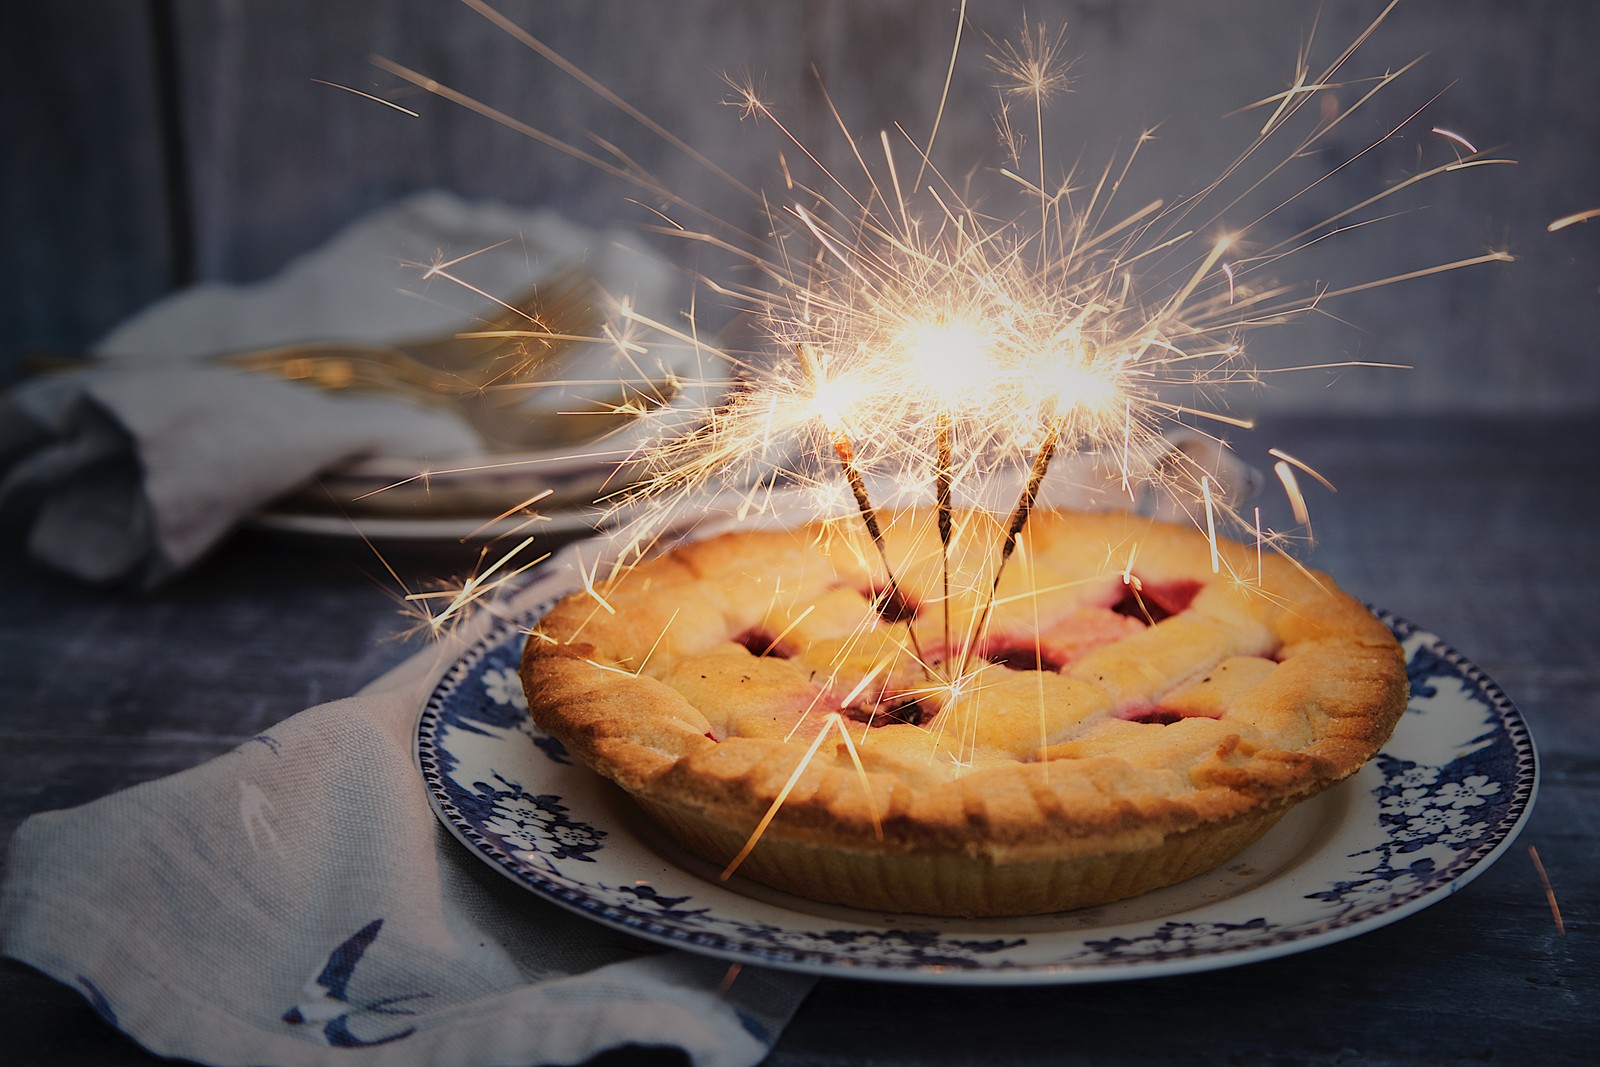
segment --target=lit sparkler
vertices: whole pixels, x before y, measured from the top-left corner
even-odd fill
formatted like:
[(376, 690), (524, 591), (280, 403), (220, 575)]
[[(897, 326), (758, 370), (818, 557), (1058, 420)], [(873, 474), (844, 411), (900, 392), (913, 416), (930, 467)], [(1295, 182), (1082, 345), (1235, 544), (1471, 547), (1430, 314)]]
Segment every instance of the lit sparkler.
[[(618, 150), (583, 150), (387, 60), (384, 69), (637, 186), (655, 200), (660, 233), (732, 253), (758, 274), (754, 282), (707, 276), (702, 283), (764, 323), (767, 355), (717, 349), (687, 327), (625, 314), (662, 340), (693, 346), (724, 365), (733, 392), (701, 413), (696, 430), (640, 448), (628, 462), (644, 476), (612, 496), (629, 534), (619, 567), (641, 556), (713, 487), (734, 486), (742, 509), (763, 509), (775, 485), (785, 481), (815, 489), (826, 512), (831, 482), (814, 461), (830, 452), (886, 573), (879, 604), (898, 592), (896, 575), (869, 482), (887, 480), (898, 499), (931, 491), (943, 562), (944, 639), (936, 671), (935, 684), (958, 688), (990, 618), (1003, 574), (1058, 455), (1093, 455), (1106, 460), (1130, 498), (1141, 483), (1189, 495), (1214, 543), (1219, 519), (1279, 548), (1278, 537), (1233, 510), (1214, 478), (1192, 460), (1152, 465), (1165, 426), (1197, 420), (1248, 426), (1216, 406), (1220, 390), (1264, 374), (1243, 361), (1243, 335), (1314, 310), (1333, 297), (1509, 257), (1500, 250), (1305, 296), (1265, 278), (1287, 256), (1362, 222), (1358, 214), (1425, 180), (1504, 160), (1485, 157), (1463, 133), (1433, 128), (1453, 149), (1450, 162), (1420, 172), (1279, 242), (1256, 236), (1268, 209), (1244, 228), (1222, 230), (1222, 219), (1412, 67), (1364, 81), (1343, 71), (1393, 4), (1327, 66), (1315, 71), (1303, 57), (1290, 88), (1252, 106), (1271, 109), (1257, 137), (1221, 176), (1191, 196), (1149, 203), (1117, 218), (1114, 200), (1148, 133), (1122, 161), (1086, 178), (1051, 179), (1045, 148), (1045, 104), (1067, 86), (1060, 33), (1025, 25), (1020, 45), (996, 45), (1003, 130), (1011, 131), (1010, 100), (1030, 102), (1038, 167), (1024, 166), (1015, 136), (1000, 175), (1023, 195), (1022, 210), (994, 212), (962, 193), (931, 158), (938, 122), (920, 145), (902, 130), (878, 136), (879, 159), (870, 159), (830, 99), (829, 106), (854, 155), (846, 173), (815, 156), (749, 82), (729, 81), (740, 114), (769, 123), (783, 141), (783, 197), (773, 200), (745, 186), (479, 0), (467, 4), (763, 206), (771, 236), (759, 242), (655, 179)], [(977, 588), (952, 590), (951, 544), (962, 536), (956, 503), (1005, 472), (1023, 480)], [(1362, 85), (1352, 101), (1294, 134), (1296, 117), (1318, 93)], [(1278, 453), (1275, 468), (1302, 526), (1310, 523), (1293, 469), (1321, 478), (1299, 460)], [(950, 604), (961, 594), (977, 597), (976, 623), (953, 635)], [(1246, 164), (1285, 138), (1289, 144), (1253, 178)], [(1550, 225), (1555, 230), (1593, 215), (1584, 212)], [(1279, 200), (1292, 204), (1321, 178)], [(943, 117), (950, 76), (935, 114)]]
[(884, 566), (886, 578), (886, 595), (892, 595), (897, 583), (889, 559), (877, 513), (855, 460), (851, 438), (825, 400), (825, 384), (822, 369), (814, 348), (810, 344), (800, 343), (795, 346), (796, 355), (804, 370), (807, 382), (818, 399), (819, 415), (831, 438), (833, 451), (852, 491), (859, 513)]

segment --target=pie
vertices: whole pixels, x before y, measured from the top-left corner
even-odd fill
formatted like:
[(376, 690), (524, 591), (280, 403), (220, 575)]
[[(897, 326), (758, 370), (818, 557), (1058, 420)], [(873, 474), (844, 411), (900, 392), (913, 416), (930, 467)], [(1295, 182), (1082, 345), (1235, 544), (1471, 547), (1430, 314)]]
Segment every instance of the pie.
[(1133, 515), (1039, 510), (995, 582), (1003, 532), (988, 512), (958, 512), (948, 553), (930, 511), (884, 513), (884, 558), (856, 522), (822, 521), (788, 530), (741, 530), (689, 544), (635, 565), (560, 601), (530, 632), (521, 666), (533, 719), (587, 765), (619, 784), (659, 826), (701, 857), (798, 896), (877, 910), (963, 916), (1034, 914), (1082, 907), (1136, 895), (1218, 867), (1262, 835), (1292, 806), (1352, 774), (1389, 738), (1409, 692), (1401, 650), (1386, 627), (1324, 576), (1276, 553)]

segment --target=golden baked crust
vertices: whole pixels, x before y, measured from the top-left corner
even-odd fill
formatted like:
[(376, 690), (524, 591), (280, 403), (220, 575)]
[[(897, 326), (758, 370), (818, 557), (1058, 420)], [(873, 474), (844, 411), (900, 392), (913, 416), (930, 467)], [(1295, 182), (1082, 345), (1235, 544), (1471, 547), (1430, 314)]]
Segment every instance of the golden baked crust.
[[(951, 553), (950, 648), (946, 655), (941, 549), (930, 513), (888, 515), (886, 541), (899, 589), (885, 598), (881, 563), (856, 524), (817, 523), (790, 531), (740, 531), (688, 545), (557, 603), (528, 639), (521, 671), (534, 718), (582, 761), (618, 783), (657, 821), (708, 860), (729, 863), (785, 789), (788, 794), (739, 872), (809, 897), (887, 910), (966, 915), (1040, 913), (1130, 896), (1215, 867), (1266, 831), (1288, 807), (1355, 772), (1388, 737), (1406, 704), (1403, 656), (1387, 629), (1325, 577), (1255, 547), (1220, 541), (1220, 571), (1213, 574), (1210, 543), (1194, 530), (1128, 515), (1039, 511), (1034, 514), (1000, 586), (984, 636), (971, 641), (990, 589), (1000, 532), (985, 512), (960, 513)], [(951, 667), (969, 646), (969, 670), (950, 685)]]

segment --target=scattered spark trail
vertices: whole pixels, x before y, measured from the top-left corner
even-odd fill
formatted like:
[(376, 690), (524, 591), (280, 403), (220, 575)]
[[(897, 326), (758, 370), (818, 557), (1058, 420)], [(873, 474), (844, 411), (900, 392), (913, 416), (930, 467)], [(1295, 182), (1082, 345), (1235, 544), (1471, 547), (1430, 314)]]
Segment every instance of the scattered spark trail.
[(1304, 496), (1299, 487), (1297, 479), (1289, 464), (1281, 460), (1274, 464), (1274, 471), (1282, 484), (1291, 504), (1296, 522), (1307, 527), (1309, 533), (1310, 517)]
[[(373, 62), (395, 75), (636, 187), (655, 220), (646, 230), (732, 256), (741, 271), (705, 274), (699, 284), (760, 325), (761, 339), (746, 351), (712, 344), (693, 323), (661, 322), (623, 304), (614, 317), (635, 332), (598, 328), (595, 336), (633, 362), (660, 344), (689, 347), (700, 362), (707, 404), (672, 414), (688, 432), (648, 434), (619, 448), (617, 484), (603, 501), (625, 533), (618, 570), (645, 556), (719, 488), (731, 491), (739, 515), (764, 511), (780, 485), (811, 491), (819, 515), (850, 506), (837, 485), (841, 474), (885, 573), (884, 599), (898, 588), (884, 534), (876, 486), (892, 486), (895, 501), (931, 492), (945, 564), (945, 655), (966, 648), (948, 667), (915, 656), (945, 686), (965, 677), (966, 657), (984, 634), (1001, 578), (1057, 455), (1100, 457), (1134, 503), (1142, 486), (1200, 505), (1216, 571), (1219, 518), (1279, 552), (1283, 541), (1234, 509), (1222, 482), (1192, 459), (1162, 464), (1165, 431), (1201, 420), (1224, 427), (1250, 425), (1221, 406), (1230, 388), (1258, 383), (1263, 373), (1245, 362), (1243, 339), (1255, 330), (1317, 312), (1337, 297), (1512, 258), (1495, 251), (1307, 294), (1265, 277), (1288, 257), (1374, 219), (1360, 216), (1410, 187), (1470, 167), (1513, 162), (1484, 157), (1465, 133), (1433, 127), (1458, 150), (1452, 162), (1418, 172), (1281, 240), (1261, 234), (1276, 211), (1291, 205), (1346, 163), (1274, 200), (1268, 186), (1326, 137), (1417, 64), (1366, 77), (1346, 69), (1395, 5), (1389, 4), (1329, 65), (1314, 69), (1305, 46), (1288, 88), (1253, 105), (1270, 111), (1258, 134), (1223, 173), (1190, 194), (1153, 201), (1128, 212), (1115, 198), (1150, 132), (1085, 184), (1075, 170), (1051, 178), (1044, 109), (1069, 89), (1064, 30), (1024, 21), (1018, 41), (995, 43), (990, 55), (1011, 166), (991, 169), (1021, 206), (993, 205), (944, 172), (932, 152), (950, 98), (968, 11), (963, 0), (932, 126), (920, 143), (907, 129), (880, 130), (870, 159), (825, 88), (822, 100), (848, 145), (847, 167), (831, 165), (800, 140), (750, 76), (726, 78), (729, 105), (777, 139), (781, 190), (754, 190), (485, 2), (462, 2), (691, 160), (766, 218), (758, 236), (655, 177), (613, 144), (580, 147), (387, 59)], [(992, 546), (993, 564), (979, 578), (977, 623), (963, 639), (951, 633), (951, 600), (976, 591), (948, 588), (956, 506), (1006, 477), (1023, 485)], [(1274, 469), (1300, 525), (1311, 528), (1295, 469), (1328, 483), (1306, 464), (1274, 449)], [(1359, 86), (1353, 101), (1313, 117), (1308, 101)], [(1246, 225), (1226, 226), (1223, 216), (1254, 198), (1269, 201)], [(1356, 159), (1400, 132), (1422, 108), (1356, 150)], [(1034, 129), (1016, 131), (1006, 110), (1028, 104)], [(625, 401), (615, 409), (648, 424), (660, 413)], [(1551, 231), (1600, 215), (1599, 208), (1550, 223)], [(590, 573), (583, 582), (600, 609), (611, 610)], [(444, 257), (429, 273), (453, 279)]]
[(1261, 508), (1257, 505), (1254, 509), (1254, 529), (1255, 537), (1254, 541), (1256, 552), (1256, 585), (1260, 585), (1263, 579), (1262, 548), (1263, 543), (1261, 521)]
[(1547, 226), (1547, 232), (1556, 232), (1569, 226), (1587, 221), (1600, 216), (1600, 208), (1595, 208), (1569, 215), (1553, 221)]
[(314, 83), (341, 90), (375, 102), (412, 117), (420, 117), (419, 113), (380, 97), (342, 84), (317, 78), (309, 79)]
[(1216, 530), (1214, 507), (1210, 476), (1202, 476), (1201, 483), (1206, 521), (1206, 532), (1210, 550), (1210, 566), (1213, 574), (1220, 573), (1220, 561)]
[(1545, 868), (1535, 846), (1529, 845), (1528, 851), (1544, 889), (1546, 896), (1558, 933), (1564, 936), (1566, 932), (1564, 922), (1555, 893)]
[(840, 735), (848, 740), (848, 731), (845, 727), (843, 716), (834, 711), (828, 715), (823, 727), (806, 750), (790, 777), (781, 789), (741, 849), (721, 872), (720, 878), (725, 881), (741, 866), (764, 834), (805, 771), (810, 765), (828, 736), (830, 729), (836, 729)]
[(1463, 136), (1456, 132), (1438, 127), (1434, 127), (1431, 132), (1446, 138), (1462, 146), (1470, 153), (1474, 155), (1478, 154), (1479, 149)]

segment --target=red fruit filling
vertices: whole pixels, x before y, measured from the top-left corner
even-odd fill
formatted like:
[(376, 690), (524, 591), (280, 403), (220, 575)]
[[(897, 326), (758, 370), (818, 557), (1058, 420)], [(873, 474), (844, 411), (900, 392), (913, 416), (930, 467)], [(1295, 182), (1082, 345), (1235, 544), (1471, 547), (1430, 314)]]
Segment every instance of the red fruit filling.
[(919, 616), (920, 604), (906, 595), (897, 585), (892, 584), (886, 587), (876, 588), (865, 594), (872, 603), (874, 609), (885, 622), (892, 623), (908, 622)]
[(1144, 582), (1136, 578), (1125, 584), (1123, 595), (1111, 608), (1114, 612), (1152, 624), (1177, 614), (1188, 608), (1203, 586), (1201, 582), (1189, 579), (1180, 579), (1168, 582)]
[(1133, 723), (1166, 725), (1177, 722), (1185, 718), (1196, 717), (1219, 718), (1221, 716), (1204, 716), (1156, 706), (1154, 707), (1135, 707), (1118, 712), (1116, 717)]
[(1032, 658), (1032, 646), (1037, 643), (1047, 669), (1060, 670), (1070, 666), (1098, 648), (1114, 643), (1140, 631), (1145, 624), (1142, 619), (1136, 620), (1103, 608), (1084, 608), (1049, 626), (1035, 639), (997, 638), (994, 644), (1009, 643), (1023, 647), (1023, 663), (1028, 664)]
[(854, 721), (863, 723), (871, 727), (879, 727), (894, 724), (904, 724), (920, 726), (932, 719), (938, 710), (936, 706), (919, 697), (901, 695), (897, 696), (886, 696), (874, 706), (853, 706), (843, 709), (843, 714)]
[(753, 628), (733, 638), (735, 642), (742, 645), (754, 656), (781, 659), (790, 658), (791, 652), (775, 642), (776, 636), (760, 628)]
[(990, 643), (984, 647), (982, 655), (988, 662), (1019, 671), (1036, 670), (1058, 672), (1066, 665), (1064, 659), (1057, 657), (1037, 643), (1030, 643), (1000, 641)]

